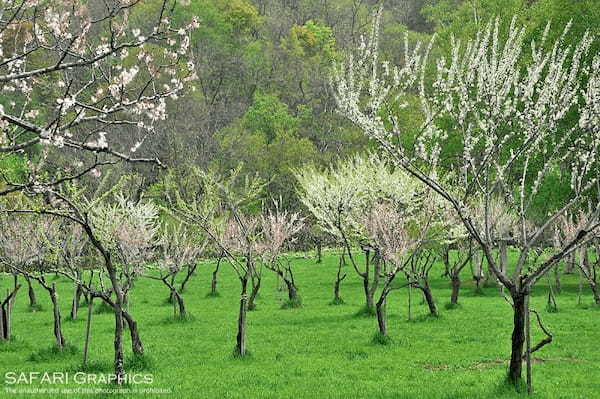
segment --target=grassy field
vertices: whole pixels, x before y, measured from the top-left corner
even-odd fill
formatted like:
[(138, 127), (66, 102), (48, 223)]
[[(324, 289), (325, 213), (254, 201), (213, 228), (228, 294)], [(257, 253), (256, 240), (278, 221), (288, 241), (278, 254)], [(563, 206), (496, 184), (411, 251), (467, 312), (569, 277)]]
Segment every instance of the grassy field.
[[(342, 288), (345, 305), (330, 306), (337, 263), (337, 257), (327, 256), (322, 264), (315, 264), (314, 259), (296, 259), (296, 279), (304, 304), (303, 308), (282, 310), (285, 292), (278, 291), (275, 277), (265, 269), (257, 310), (249, 313), (248, 330), (249, 358), (239, 359), (232, 356), (235, 339), (239, 284), (228, 267), (221, 267), (220, 297), (208, 297), (212, 264), (202, 265), (185, 293), (188, 308), (195, 318), (185, 323), (171, 321), (172, 307), (165, 303), (167, 292), (159, 281), (141, 279), (133, 291), (130, 309), (138, 321), (148, 360), (145, 364), (129, 360), (127, 367), (154, 375), (151, 387), (171, 390), (172, 394), (126, 395), (122, 397), (225, 398), (486, 398), (523, 397), (503, 384), (509, 352), (512, 323), (510, 305), (499, 297), (497, 288), (487, 288), (484, 296), (474, 296), (469, 271), (465, 269), (460, 309), (444, 309), (450, 295), (449, 283), (441, 275), (441, 266), (432, 272), (434, 293), (441, 314), (437, 320), (427, 317), (427, 308), (415, 293), (414, 319), (407, 322), (407, 290), (392, 292), (388, 306), (391, 344), (384, 346), (371, 343), (376, 327), (376, 319), (355, 315), (364, 302), (360, 281), (349, 266)], [(540, 310), (546, 325), (554, 335), (554, 342), (535, 354), (540, 358), (534, 365), (534, 398), (600, 398), (600, 312), (577, 305), (577, 278), (574, 274), (563, 279), (563, 291), (558, 297), (559, 313), (546, 313), (547, 279), (538, 286), (532, 299), (532, 306)], [(6, 391), (5, 372), (79, 371), (81, 365), (86, 309), (81, 309), (79, 321), (64, 321), (64, 337), (76, 348), (58, 356), (50, 350), (53, 343), (51, 308), (46, 292), (38, 288), (37, 293), (43, 308), (41, 312), (29, 312), (25, 290), (19, 293), (14, 313), (14, 341), (0, 344), (0, 398), (21, 397), (116, 397), (112, 395), (40, 395), (12, 394)], [(94, 315), (90, 372), (111, 373), (114, 318), (107, 312)], [(58, 278), (63, 316), (67, 316), (73, 287), (65, 278)], [(591, 304), (591, 296), (586, 289), (584, 303)], [(5, 278), (0, 288), (4, 291), (11, 280)], [(535, 327), (534, 342), (543, 334)], [(57, 388), (82, 388), (74, 383)], [(49, 387), (37, 384), (29, 387)]]

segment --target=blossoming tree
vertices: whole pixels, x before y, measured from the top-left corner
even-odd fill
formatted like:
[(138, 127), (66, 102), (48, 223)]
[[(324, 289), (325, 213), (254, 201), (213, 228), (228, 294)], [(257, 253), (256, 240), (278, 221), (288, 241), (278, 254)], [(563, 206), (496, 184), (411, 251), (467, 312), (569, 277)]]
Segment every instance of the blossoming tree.
[[(158, 0), (155, 15), (150, 15), (141, 23), (139, 14), (149, 8), (142, 2), (135, 0), (121, 0), (99, 3), (76, 0), (59, 1), (41, 0), (0, 1), (0, 96), (6, 100), (0, 102), (0, 153), (17, 153), (25, 151), (40, 151), (40, 156), (29, 162), (25, 181), (6, 181), (0, 195), (22, 190), (38, 191), (68, 179), (74, 179), (103, 165), (120, 161), (161, 163), (153, 157), (137, 157), (136, 152), (148, 136), (155, 132), (156, 125), (167, 118), (167, 100), (176, 99), (184, 89), (186, 83), (195, 78), (194, 66), (190, 59), (190, 31), (199, 26), (196, 18), (186, 26), (174, 26), (170, 17), (176, 2), (171, 0)], [(82, 161), (62, 169), (48, 177), (42, 172), (55, 148), (71, 156), (76, 152), (82, 155)]]
[[(411, 204), (418, 182), (400, 169), (392, 169), (386, 161), (374, 154), (366, 156), (357, 156), (327, 171), (322, 172), (310, 167), (297, 172), (296, 177), (299, 184), (299, 193), (301, 201), (313, 215), (322, 229), (342, 242), (346, 255), (358, 276), (362, 279), (365, 298), (365, 311), (372, 315), (375, 311), (374, 296), (380, 281), (382, 264), (379, 250), (368, 236), (364, 223), (364, 215), (368, 214), (374, 205), (381, 201), (389, 200), (398, 203)], [(366, 253), (363, 264), (353, 251), (354, 246), (358, 246)], [(372, 251), (376, 254), (371, 257)]]
[(273, 271), (284, 283), (288, 292), (288, 301), (285, 306), (293, 307), (297, 307), (301, 305), (301, 300), (297, 293), (298, 289), (293, 276), (293, 270), (290, 262), (286, 262), (282, 257), (282, 253), (286, 247), (304, 227), (303, 219), (296, 213), (290, 213), (280, 209), (279, 203), (275, 202), (275, 210), (269, 210), (261, 217), (260, 222), (261, 235), (258, 244), (258, 249), (261, 255), (261, 262), (267, 269)]
[[(511, 356), (508, 374), (509, 380), (515, 385), (522, 375), (522, 361), (549, 341), (533, 346), (526, 339), (525, 326), (529, 316), (528, 299), (531, 288), (562, 259), (587, 242), (598, 223), (599, 206), (595, 206), (586, 225), (551, 256), (531, 263), (531, 257), (543, 234), (562, 214), (586, 201), (588, 193), (597, 184), (600, 138), (600, 55), (589, 54), (593, 37), (586, 33), (574, 47), (565, 46), (560, 38), (553, 44), (545, 43), (545, 33), (540, 43), (525, 43), (525, 28), (512, 23), (505, 38), (501, 35), (499, 21), (489, 23), (467, 44), (454, 40), (449, 57), (437, 60), (431, 85), (426, 77), (431, 46), (417, 45), (412, 51), (406, 48), (403, 65), (393, 66), (378, 57), (379, 17), (371, 33), (346, 61), (336, 66), (332, 82), (339, 111), (363, 130), (404, 170), (428, 186), (449, 203), (469, 234), (482, 250), (492, 272), (509, 293), (514, 311)], [(488, 211), (484, 212), (483, 224), (477, 225), (467, 205), (470, 199), (482, 197), (486, 211), (492, 198), (504, 187), (506, 202), (516, 211), (519, 222), (517, 244), (520, 254), (513, 268), (502, 271), (493, 255)], [(542, 184), (559, 167), (570, 177), (571, 191), (568, 200), (548, 215), (532, 232), (527, 232), (527, 216)], [(407, 141), (398, 116), (405, 103), (403, 99), (415, 86), (425, 121), (419, 133)], [(441, 182), (433, 172), (443, 163), (452, 166), (456, 178), (449, 182)], [(444, 144), (449, 137), (460, 142), (460, 150), (445, 157)]]

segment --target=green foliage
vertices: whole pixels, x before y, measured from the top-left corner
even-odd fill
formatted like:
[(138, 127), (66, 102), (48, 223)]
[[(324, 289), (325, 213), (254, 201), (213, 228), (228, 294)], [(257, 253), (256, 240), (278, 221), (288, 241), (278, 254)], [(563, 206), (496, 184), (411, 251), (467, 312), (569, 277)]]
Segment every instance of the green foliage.
[(254, 98), (253, 103), (247, 111), (242, 120), (242, 127), (253, 134), (264, 135), (267, 137), (267, 143), (271, 142), (276, 138), (287, 134), (294, 133), (298, 127), (298, 119), (290, 114), (288, 106), (279, 100), (278, 96), (261, 93), (257, 93)]
[(10, 181), (14, 183), (23, 183), (25, 176), (26, 178), (27, 164), (27, 160), (24, 155), (12, 153), (6, 154), (0, 154), (0, 173), (4, 176)]
[(318, 62), (330, 62), (338, 58), (338, 54), (336, 50), (336, 42), (331, 28), (309, 20), (303, 26), (294, 25), (290, 30), (289, 37), (283, 41), (283, 46), (295, 56), (301, 58), (313, 58)]

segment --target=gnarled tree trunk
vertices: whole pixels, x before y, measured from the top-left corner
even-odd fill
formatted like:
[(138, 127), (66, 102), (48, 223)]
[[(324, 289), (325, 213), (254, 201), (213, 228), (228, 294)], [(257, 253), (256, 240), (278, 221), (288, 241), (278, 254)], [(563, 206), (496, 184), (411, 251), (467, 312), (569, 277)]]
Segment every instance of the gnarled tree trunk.
[(427, 304), (431, 315), (436, 316), (438, 316), (437, 308), (428, 282), (426, 281), (425, 280), (424, 284), (419, 284), (419, 286), (422, 291), (424, 295), (425, 300)]
[(7, 294), (4, 300), (0, 304), (0, 340), (10, 340), (12, 335), (12, 310), (15, 298), (17, 293), (21, 286), (17, 284), (13, 291), (11, 292), (7, 290)]
[(508, 372), (508, 379), (511, 384), (516, 385), (521, 378), (522, 372), (523, 349), (525, 342), (525, 329), (526, 305), (526, 294), (518, 292), (520, 293), (510, 293), (513, 301), (513, 331), (511, 341), (511, 355)]
[(143, 344), (140, 336), (137, 322), (133, 318), (128, 311), (123, 310), (123, 317), (127, 324), (130, 332), (132, 348), (133, 353), (140, 355), (144, 354)]
[(52, 304), (53, 309), (54, 325), (54, 334), (56, 342), (57, 348), (61, 351), (65, 348), (66, 342), (62, 332), (62, 323), (59, 305), (58, 302), (58, 295), (56, 289), (56, 284), (53, 282), (52, 286), (47, 288), (49, 292)]
[(255, 301), (261, 286), (262, 278), (259, 276), (254, 276), (251, 278), (252, 286), (252, 291), (247, 303), (247, 310), (254, 310), (256, 309), (256, 305)]
[(451, 286), (452, 290), (451, 295), (451, 299), (450, 303), (453, 305), (457, 305), (460, 292), (461, 282), (459, 274), (455, 273), (454, 273), (450, 275), (451, 281)]
[(25, 279), (28, 286), (28, 288), (29, 306), (33, 308), (33, 307), (37, 306), (37, 300), (36, 296), (35, 291), (31, 282), (31, 281), (28, 276), (25, 276)]

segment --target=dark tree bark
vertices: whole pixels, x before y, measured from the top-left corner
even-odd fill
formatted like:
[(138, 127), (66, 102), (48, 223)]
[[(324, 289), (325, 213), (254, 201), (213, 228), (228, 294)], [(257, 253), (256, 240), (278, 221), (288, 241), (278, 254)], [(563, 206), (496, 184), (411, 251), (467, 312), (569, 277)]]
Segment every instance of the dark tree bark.
[(186, 269), (186, 275), (180, 285), (179, 292), (183, 293), (185, 290), (187, 284), (190, 280), (191, 278), (194, 274), (197, 267), (197, 263), (193, 265), (188, 265)]
[(422, 291), (424, 295), (425, 300), (427, 304), (431, 315), (436, 316), (438, 316), (438, 313), (429, 284), (426, 280), (423, 284), (419, 284), (419, 287)]
[(344, 265), (344, 261), (343, 256), (340, 258), (336, 279), (334, 286), (334, 303), (340, 303), (344, 302), (340, 294), (340, 289), (342, 281), (346, 278), (345, 272), (342, 276), (342, 266)]
[(237, 325), (238, 329), (236, 340), (236, 354), (240, 356), (246, 356), (246, 322), (247, 300), (247, 294), (248, 272), (244, 276), (240, 277), (241, 285), (240, 303), (238, 321)]
[(451, 295), (451, 304), (453, 305), (457, 305), (460, 292), (461, 284), (460, 276), (457, 274), (452, 274), (451, 277), (451, 286), (452, 290)]
[(589, 284), (593, 294), (595, 304), (598, 305), (600, 305), (600, 289), (595, 281), (591, 280), (590, 280)]
[(11, 293), (7, 289), (7, 294), (4, 300), (0, 304), (0, 340), (10, 340), (12, 335), (12, 310), (15, 298), (17, 293), (21, 286), (18, 283)]
[(123, 310), (121, 304), (117, 305), (115, 304), (114, 310), (115, 320), (114, 348), (114, 371), (116, 378), (115, 384), (122, 385), (125, 376), (124, 369), (123, 338)]
[(29, 277), (25, 276), (25, 279), (28, 286), (28, 288), (29, 306), (33, 308), (33, 307), (37, 306), (37, 300), (34, 288)]
[(386, 336), (388, 335), (387, 327), (386, 312), (386, 296), (382, 295), (376, 305), (376, 312), (378, 324), (379, 332), (381, 335)]
[(316, 240), (316, 250), (317, 258), (316, 263), (318, 264), (322, 263), (322, 244), (321, 240)]
[(286, 285), (288, 292), (288, 298), (290, 301), (294, 301), (298, 299), (297, 288), (294, 283), (290, 280), (284, 277), (284, 281)]
[(144, 353), (143, 343), (139, 334), (138, 324), (127, 311), (123, 310), (122, 315), (123, 313), (123, 318), (126, 322), (130, 332), (132, 348), (133, 353), (139, 355), (143, 355)]
[(523, 349), (525, 342), (525, 327), (526, 305), (526, 294), (520, 293), (512, 293), (513, 309), (513, 331), (511, 341), (511, 356), (509, 365), (508, 376), (509, 382), (515, 386), (521, 378), (522, 372)]
[(249, 298), (247, 302), (247, 310), (254, 310), (256, 309), (256, 305), (255, 301), (258, 294), (261, 286), (262, 278), (259, 276), (252, 276), (251, 280), (252, 286), (252, 290)]
[(53, 309), (54, 325), (54, 334), (56, 342), (58, 349), (62, 351), (66, 345), (66, 341), (63, 335), (62, 330), (62, 323), (59, 305), (58, 302), (58, 297), (55, 283), (50, 287), (45, 288), (49, 291)]
[(221, 262), (223, 258), (224, 254), (222, 251), (217, 261), (216, 267), (212, 273), (211, 286), (210, 296), (217, 296), (218, 274)]

